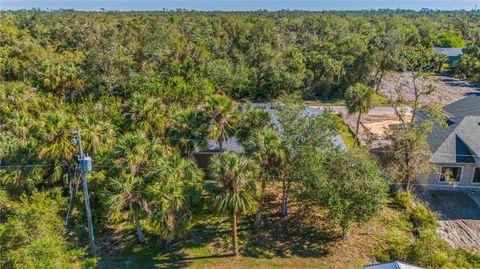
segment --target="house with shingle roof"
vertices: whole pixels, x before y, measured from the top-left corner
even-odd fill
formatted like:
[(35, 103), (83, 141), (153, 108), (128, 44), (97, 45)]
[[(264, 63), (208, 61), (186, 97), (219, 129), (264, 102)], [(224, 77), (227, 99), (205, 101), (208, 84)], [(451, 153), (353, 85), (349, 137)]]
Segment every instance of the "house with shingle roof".
[(394, 261), (394, 262), (385, 263), (377, 264), (366, 266), (364, 266), (364, 269), (423, 269), (423, 268), (413, 265), (398, 261)]
[(434, 49), (436, 53), (445, 55), (448, 59), (448, 63), (451, 64), (452, 64), (459, 61), (463, 53), (463, 48), (451, 48), (439, 47), (435, 47)]
[[(219, 147), (217, 141), (211, 139), (207, 141), (207, 149), (197, 149), (194, 155), (198, 165), (201, 169), (206, 169), (212, 156), (222, 152)], [(273, 107), (271, 103), (254, 103), (250, 106), (263, 109), (269, 113), (271, 125), (281, 132), (281, 125)], [(244, 147), (236, 137), (233, 136), (228, 138), (228, 140), (224, 142), (223, 147), (223, 151), (227, 151), (234, 152), (240, 154), (244, 153)], [(334, 147), (340, 150), (346, 150), (346, 146), (339, 134), (337, 134), (330, 139)], [(307, 107), (305, 110), (305, 115), (310, 116), (317, 116), (322, 114), (324, 110), (319, 108)]]
[[(430, 161), (438, 166), (438, 170), (434, 173), (423, 179), (421, 183), (430, 184), (447, 187), (457, 186), (470, 187), (480, 187), (480, 96), (472, 95), (448, 105), (444, 107), (446, 127), (436, 124), (429, 135), (428, 140), (432, 155)], [(452, 180), (456, 183), (454, 184), (449, 184)]]

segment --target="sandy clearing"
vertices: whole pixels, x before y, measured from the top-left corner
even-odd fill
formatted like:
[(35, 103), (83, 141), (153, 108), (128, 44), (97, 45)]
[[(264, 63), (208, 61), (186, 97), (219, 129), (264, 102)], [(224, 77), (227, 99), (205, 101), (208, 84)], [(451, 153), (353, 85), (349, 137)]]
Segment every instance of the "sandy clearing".
[[(430, 82), (437, 90), (427, 97), (423, 98), (423, 105), (432, 102), (438, 102), (444, 105), (449, 104), (465, 97), (465, 96), (475, 94), (480, 96), (480, 86), (470, 84), (467, 82), (442, 74), (438, 74), (430, 77), (427, 81), (423, 80), (419, 80), (419, 85), (423, 86)], [(388, 73), (382, 81), (379, 90), (383, 95), (390, 99), (391, 98), (395, 99), (397, 95), (395, 91), (395, 87), (401, 87), (402, 93), (407, 100), (412, 100), (414, 96), (413, 93), (413, 81), (411, 72), (404, 72), (402, 73)]]

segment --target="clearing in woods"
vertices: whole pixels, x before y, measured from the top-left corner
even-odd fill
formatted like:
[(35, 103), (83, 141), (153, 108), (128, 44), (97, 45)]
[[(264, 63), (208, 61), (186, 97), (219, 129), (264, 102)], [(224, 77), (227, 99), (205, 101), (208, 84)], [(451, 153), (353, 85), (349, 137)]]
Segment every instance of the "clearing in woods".
[[(446, 105), (461, 99), (468, 95), (480, 95), (480, 86), (469, 84), (469, 83), (445, 74), (437, 74), (430, 77), (427, 81), (419, 79), (418, 83), (421, 86), (431, 83), (436, 89), (431, 95), (422, 97), (423, 104), (427, 104), (433, 102), (441, 103), (441, 104)], [(395, 89), (397, 87), (401, 87), (403, 96), (408, 100), (413, 100), (414, 94), (413, 88), (412, 73), (410, 72), (404, 72), (400, 73), (390, 73), (386, 75), (379, 87), (379, 92), (388, 99), (395, 99), (397, 95)]]
[(333, 268), (340, 269), (361, 268), (365, 265), (371, 264), (375, 249), (388, 239), (392, 232), (410, 234), (409, 230), (398, 224), (405, 221), (403, 215), (395, 209), (387, 208), (379, 216), (368, 222), (353, 227), (348, 237), (344, 240), (340, 235), (340, 230), (334, 225), (327, 221), (324, 210), (309, 211), (301, 208), (299, 204), (292, 204), (292, 211), (288, 218), (284, 219), (279, 215), (280, 202), (270, 190), (270, 201), (265, 215), (263, 228), (255, 234), (252, 230), (254, 215), (243, 217), (239, 225), (239, 233), (242, 257), (230, 257), (230, 228), (229, 219), (219, 217), (201, 223), (195, 226), (189, 233), (178, 240), (167, 250), (162, 246), (156, 245), (156, 238), (147, 232), (148, 243), (140, 245), (135, 242), (134, 227), (129, 227), (109, 233), (105, 236), (122, 238), (121, 243), (108, 251), (101, 258), (98, 268), (211, 268)]

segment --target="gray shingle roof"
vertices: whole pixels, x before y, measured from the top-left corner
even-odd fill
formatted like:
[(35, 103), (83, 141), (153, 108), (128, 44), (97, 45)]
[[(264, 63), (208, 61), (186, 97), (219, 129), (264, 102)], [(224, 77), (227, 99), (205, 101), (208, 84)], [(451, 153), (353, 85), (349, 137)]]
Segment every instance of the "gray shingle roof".
[[(259, 107), (265, 109), (270, 115), (272, 124), (278, 129), (281, 130), (281, 125), (272, 107), (272, 104), (266, 103), (253, 103), (252, 106), (255, 107)], [(338, 134), (333, 137), (332, 138), (332, 142), (334, 146), (341, 150), (346, 150), (346, 145), (340, 135)], [(322, 114), (324, 110), (320, 108), (312, 107), (306, 107), (305, 112), (310, 115), (317, 116), (315, 115), (320, 115)]]
[(366, 266), (365, 265), (364, 269), (423, 269), (423, 268), (413, 265), (397, 261), (394, 261), (394, 262), (378, 264)]
[[(480, 96), (468, 96), (443, 108), (447, 117), (448, 127), (443, 127), (436, 123), (428, 138), (431, 152), (433, 153), (430, 161), (434, 163), (475, 163), (475, 157), (480, 156)], [(425, 115), (419, 115), (420, 119)]]
[(446, 55), (448, 57), (457, 57), (463, 54), (462, 49), (463, 48), (451, 48), (435, 47), (435, 52), (438, 53)]
[[(277, 129), (281, 130), (281, 125), (273, 109), (271, 104), (267, 103), (253, 103), (251, 107), (258, 107), (266, 110), (270, 114), (271, 122)], [(234, 137), (230, 137), (223, 145), (224, 150), (239, 153), (243, 153), (244, 149), (240, 142)], [(332, 138), (332, 142), (338, 149), (345, 150), (346, 146), (344, 142), (338, 134)], [(214, 140), (208, 140), (208, 144), (207, 151), (213, 152), (215, 151), (219, 151), (219, 147), (218, 143)], [(314, 115), (319, 115), (324, 112), (322, 109), (309, 107), (305, 109), (307, 114)], [(197, 151), (201, 151), (198, 148)]]
[(466, 116), (480, 116), (480, 96), (475, 95), (471, 95), (448, 105), (444, 107), (444, 111), (450, 115), (449, 117), (454, 118), (462, 118)]

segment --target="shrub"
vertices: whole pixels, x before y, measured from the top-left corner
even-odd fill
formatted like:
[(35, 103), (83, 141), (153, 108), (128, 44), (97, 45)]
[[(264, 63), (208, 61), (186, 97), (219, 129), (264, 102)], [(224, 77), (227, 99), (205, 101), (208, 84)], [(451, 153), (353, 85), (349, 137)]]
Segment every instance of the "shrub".
[(380, 262), (387, 262), (393, 260), (401, 260), (427, 268), (469, 268), (480, 268), (480, 254), (471, 252), (468, 250), (459, 248), (457, 249), (453, 248), (436, 233), (436, 228), (438, 227), (437, 214), (429, 210), (429, 208), (420, 202), (416, 202), (412, 194), (402, 191), (398, 191), (394, 196), (392, 202), (396, 208), (403, 211), (404, 221), (409, 221), (415, 228), (414, 234), (407, 233), (400, 231), (389, 233), (387, 235), (386, 245), (384, 245), (376, 251), (375, 256)]
[(395, 193), (394, 197), (393, 202), (394, 207), (398, 209), (405, 210), (406, 213), (409, 214), (411, 213), (414, 206), (414, 199), (413, 195), (409, 192), (405, 191), (402, 190)]
[(430, 229), (435, 230), (438, 226), (437, 217), (437, 213), (430, 211), (425, 205), (418, 203), (420, 204), (416, 204), (411, 213), (411, 219), (413, 223), (417, 229)]

